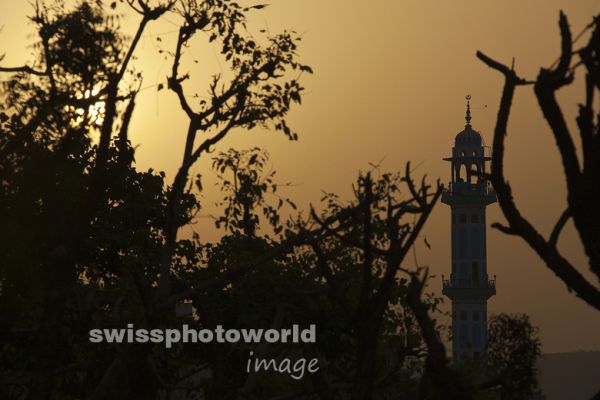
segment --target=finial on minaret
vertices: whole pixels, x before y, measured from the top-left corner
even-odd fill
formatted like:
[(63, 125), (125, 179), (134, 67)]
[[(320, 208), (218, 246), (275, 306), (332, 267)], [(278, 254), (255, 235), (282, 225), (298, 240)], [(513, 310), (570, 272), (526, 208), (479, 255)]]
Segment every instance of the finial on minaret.
[(467, 101), (466, 115), (465, 117), (466, 123), (465, 127), (467, 128), (471, 128), (471, 123), (470, 125), (471, 118), (470, 107), (470, 103), (471, 95), (467, 94), (469, 95), (464, 96)]

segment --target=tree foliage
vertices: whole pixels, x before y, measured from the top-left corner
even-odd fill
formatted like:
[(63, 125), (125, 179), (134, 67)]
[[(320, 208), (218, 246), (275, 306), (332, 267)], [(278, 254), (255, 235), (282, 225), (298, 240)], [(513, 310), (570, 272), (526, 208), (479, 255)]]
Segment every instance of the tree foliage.
[[(274, 170), (268, 170), (269, 154), (265, 150), (254, 148), (249, 150), (241, 151), (230, 149), (226, 152), (222, 152), (213, 159), (212, 168), (218, 173), (220, 189), (224, 196), (221, 204), (224, 208), (223, 215), (216, 219), (216, 227), (223, 227), (233, 233), (242, 233), (247, 236), (253, 236), (260, 225), (260, 213), (262, 215), (276, 234), (281, 234), (283, 227), (279, 212), (285, 204), (296, 210), (296, 205), (288, 198), (280, 196), (277, 192), (279, 185), (274, 180), (276, 174)], [(266, 196), (271, 195), (277, 199), (276, 206), (271, 205)]]
[(531, 324), (527, 315), (521, 314), (510, 315), (506, 314), (499, 314), (491, 317), (489, 322), (486, 360), (488, 377), (500, 383), (501, 399), (530, 399), (537, 389), (537, 362), (541, 352), (541, 344), (538, 334), (538, 330)]

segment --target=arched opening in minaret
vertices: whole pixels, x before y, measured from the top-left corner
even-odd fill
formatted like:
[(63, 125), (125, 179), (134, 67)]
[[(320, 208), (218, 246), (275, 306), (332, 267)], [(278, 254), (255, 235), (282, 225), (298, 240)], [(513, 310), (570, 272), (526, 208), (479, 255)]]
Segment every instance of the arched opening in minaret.
[(479, 182), (480, 169), (478, 164), (476, 163), (472, 163), (469, 170), (469, 183), (478, 184)]
[(467, 178), (467, 168), (466, 164), (462, 163), (459, 166), (458, 172), (457, 175), (457, 182), (465, 182)]

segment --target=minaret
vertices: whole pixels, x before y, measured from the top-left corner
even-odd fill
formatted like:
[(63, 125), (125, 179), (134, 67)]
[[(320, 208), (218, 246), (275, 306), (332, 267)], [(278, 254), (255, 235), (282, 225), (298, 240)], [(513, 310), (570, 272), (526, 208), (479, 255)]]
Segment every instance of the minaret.
[(487, 300), (496, 293), (495, 280), (488, 279), (486, 249), (486, 221), (485, 214), (486, 206), (496, 202), (496, 196), (490, 182), (485, 178), (487, 162), (491, 160), (488, 148), (482, 145), (481, 135), (471, 128), (470, 95), (466, 96), (467, 104), (465, 129), (456, 135), (451, 157), (443, 160), (451, 162), (451, 181), (448, 188), (442, 193), (442, 202), (451, 207), (451, 246), (452, 262), (450, 279), (443, 279), (443, 294), (452, 301), (452, 333), (453, 361), (458, 362), (469, 359), (478, 359), (482, 357), (485, 350), (487, 334)]

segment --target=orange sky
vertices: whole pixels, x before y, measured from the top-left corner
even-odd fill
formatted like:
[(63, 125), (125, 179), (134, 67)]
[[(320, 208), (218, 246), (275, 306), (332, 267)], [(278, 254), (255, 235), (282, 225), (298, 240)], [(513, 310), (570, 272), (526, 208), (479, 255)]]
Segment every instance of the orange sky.
[[(325, 190), (347, 195), (359, 169), (369, 169), (368, 163), (383, 160), (385, 170), (402, 169), (406, 160), (421, 164), (416, 172), (448, 182), (450, 168), (441, 158), (450, 154), (455, 134), (464, 127), (464, 95), (472, 94), (472, 124), (490, 144), (502, 83), (500, 75), (490, 70), (475, 58), (476, 49), (506, 63), (516, 57), (516, 68), (523, 77), (534, 78), (540, 66), (550, 66), (559, 52), (558, 11), (564, 9), (576, 34), (600, 11), (598, 1), (586, 0), (421, 1), (417, 0), (272, 0), (270, 6), (251, 15), (250, 30), (268, 29), (272, 33), (291, 27), (303, 35), (300, 51), (303, 61), (314, 68), (315, 74), (301, 79), (307, 89), (302, 106), (293, 110), (289, 120), (300, 135), (299, 142), (289, 142), (281, 135), (270, 132), (235, 132), (216, 150), (262, 146), (270, 152), (280, 180), (299, 184), (287, 192), (301, 207), (317, 201)], [(522, 241), (488, 229), (488, 273), (497, 275), (497, 295), (489, 301), (490, 312), (526, 312), (540, 328), (544, 352), (600, 350), (600, 314), (567, 292), (565, 288)], [(509, 127), (506, 173), (523, 213), (547, 235), (566, 204), (561, 163), (552, 137), (538, 109), (531, 87), (518, 89)], [(161, 36), (164, 49), (174, 44), (177, 17), (168, 15), (167, 20), (150, 25), (139, 47), (137, 65), (144, 73), (144, 91), (139, 95), (130, 133), (134, 144), (140, 144), (136, 157), (140, 168), (163, 169), (171, 176), (180, 159), (187, 122), (171, 91), (156, 92), (156, 84), (164, 82), (170, 65), (158, 53), (156, 37)], [(2, 44), (0, 51), (7, 53), (3, 65), (20, 65), (30, 57), (31, 26), (25, 20), (31, 9), (27, 0), (10, 1), (2, 0), (0, 18)], [(449, 208), (439, 203), (424, 231), (433, 249), (418, 245), (419, 262), (430, 266), (437, 278), (431, 283), (432, 290), (441, 293), (440, 275), (450, 273)], [(194, 77), (187, 90), (204, 92), (207, 77), (227, 67), (214, 50), (198, 39), (192, 46), (183, 65)], [(560, 250), (589, 276), (586, 260), (571, 224), (560, 239)], [(218, 195), (207, 157), (194, 168), (205, 176), (205, 214), (209, 214)], [(576, 104), (581, 98), (581, 84), (562, 91), (559, 96), (574, 133)], [(207, 241), (218, 236), (211, 220), (204, 217), (195, 227)], [(488, 207), (488, 222), (502, 220), (497, 204)], [(138, 17), (126, 13), (123, 26), (130, 33)], [(116, 11), (126, 11), (122, 4)]]

